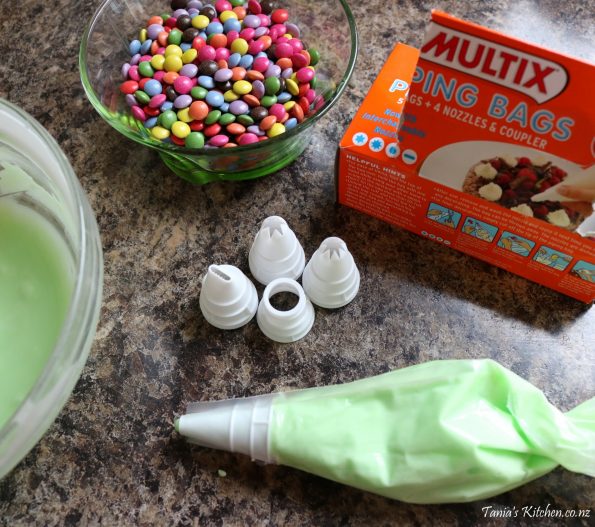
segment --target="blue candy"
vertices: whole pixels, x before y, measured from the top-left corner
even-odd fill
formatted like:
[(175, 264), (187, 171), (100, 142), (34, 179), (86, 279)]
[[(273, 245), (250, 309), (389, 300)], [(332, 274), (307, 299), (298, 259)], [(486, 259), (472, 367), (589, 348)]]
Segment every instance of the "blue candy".
[(166, 101), (161, 105), (160, 110), (163, 112), (167, 111), (172, 109), (173, 107), (174, 106), (172, 101)]
[(294, 128), (297, 126), (298, 122), (296, 118), (289, 118), (284, 124), (284, 125), (287, 131), (288, 130)]
[(223, 94), (217, 91), (209, 91), (207, 94), (206, 98), (206, 102), (213, 107), (218, 108), (223, 104), (224, 104), (224, 98)]
[(209, 23), (206, 29), (206, 33), (207, 35), (223, 33), (224, 27), (223, 29), (223, 25), (219, 22), (213, 22)]
[(292, 95), (290, 93), (286, 92), (283, 92), (277, 95), (277, 102), (282, 104), (291, 100), (292, 99)]
[(231, 68), (235, 67), (239, 65), (242, 57), (242, 55), (238, 53), (234, 53), (230, 55), (228, 62), (228, 66)]
[(162, 93), (162, 86), (160, 82), (154, 79), (149, 79), (144, 86), (144, 90), (148, 95), (152, 97), (154, 96)]
[(152, 128), (157, 124), (158, 118), (159, 117), (150, 117), (144, 122), (144, 126), (147, 128)]
[(184, 52), (188, 50), (192, 47), (191, 43), (190, 43), (185, 42), (180, 44), (180, 47)]
[(239, 64), (239, 66), (240, 66), (247, 70), (251, 68), (254, 58), (252, 55), (247, 54), (243, 56), (242, 57)]
[(231, 31), (235, 31), (239, 32), (242, 30), (242, 26), (240, 21), (234, 18), (228, 18), (230, 19), (226, 20), (223, 26), (223, 29), (225, 33), (229, 33)]
[(224, 102), (224, 103), (220, 105), (219, 110), (224, 113), (228, 112), (230, 104), (226, 102)]
[(138, 53), (141, 49), (141, 42), (138, 40), (132, 40), (129, 45), (129, 52), (131, 56), (132, 56)]
[(202, 75), (198, 77), (198, 84), (203, 87), (210, 90), (214, 88), (215, 86), (215, 82), (213, 78), (206, 75)]
[(154, 42), (150, 39), (146, 39), (142, 44), (140, 48), (140, 53), (144, 55), (148, 54), (151, 48), (152, 42)]

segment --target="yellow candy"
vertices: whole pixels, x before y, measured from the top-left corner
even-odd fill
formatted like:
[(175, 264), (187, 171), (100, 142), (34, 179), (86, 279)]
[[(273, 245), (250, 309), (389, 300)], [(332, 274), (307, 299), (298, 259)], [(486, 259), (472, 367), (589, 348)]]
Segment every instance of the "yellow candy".
[(297, 96), (299, 93), (299, 87), (297, 83), (293, 80), (289, 78), (285, 80), (286, 84), (286, 88), (292, 95)]
[(178, 46), (173, 44), (171, 44), (166, 47), (164, 55), (166, 58), (170, 56), (173, 56), (182, 57), (183, 53), (182, 49)]
[(164, 63), (164, 69), (169, 72), (170, 71), (179, 72), (183, 66), (182, 60), (179, 56), (171, 55), (166, 57)]
[(284, 37), (285, 38), (290, 39), (294, 38), (291, 34), (287, 33), (283, 35)]
[(191, 131), (190, 127), (185, 123), (181, 121), (176, 121), (171, 128), (172, 133), (178, 138), (183, 139), (189, 135)]
[(139, 35), (139, 41), (142, 43), (148, 38), (147, 31), (148, 30), (144, 28), (140, 30)]
[(248, 94), (250, 93), (252, 89), (252, 85), (250, 82), (243, 80), (238, 80), (240, 81), (236, 81), (233, 85), (233, 90), (236, 94), (243, 95)]
[(155, 126), (151, 129), (151, 133), (154, 138), (161, 140), (168, 138), (170, 135), (170, 131), (167, 129), (160, 126)]
[(179, 120), (185, 123), (193, 122), (193, 118), (189, 116), (189, 108), (185, 108), (177, 112), (177, 116)]
[(163, 55), (157, 55), (153, 56), (150, 61), (151, 66), (156, 70), (163, 70), (164, 66), (165, 58)]
[(285, 110), (289, 112), (295, 105), (297, 103), (294, 101), (289, 101), (285, 103), (284, 103), (283, 107), (284, 105)]
[(238, 53), (242, 55), (244, 55), (248, 52), (249, 46), (246, 40), (242, 38), (236, 38), (232, 43), (230, 48), (232, 53)]
[(228, 19), (233, 18), (238, 19), (238, 17), (236, 13), (232, 11), (224, 11), (219, 15), (219, 19), (221, 23), (225, 23)]
[(237, 94), (232, 90), (229, 90), (224, 93), (224, 101), (230, 103), (234, 101), (239, 99), (239, 95)]
[(192, 18), (192, 26), (198, 29), (204, 29), (209, 25), (210, 21), (208, 17), (203, 15), (199, 15)]
[(279, 123), (275, 123), (267, 132), (267, 136), (270, 138), (283, 134), (285, 131), (285, 127), (283, 124)]
[(191, 48), (186, 51), (185, 51), (181, 57), (184, 64), (188, 64), (194, 61), (197, 57), (198, 53), (196, 49), (192, 48)]

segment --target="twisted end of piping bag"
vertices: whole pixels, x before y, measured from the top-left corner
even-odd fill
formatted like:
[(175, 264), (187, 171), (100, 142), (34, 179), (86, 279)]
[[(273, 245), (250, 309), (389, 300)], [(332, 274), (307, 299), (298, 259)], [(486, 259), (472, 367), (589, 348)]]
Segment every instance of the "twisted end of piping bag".
[(345, 384), (241, 399), (192, 404), (179, 421), (179, 432), (200, 445), (246, 454), (257, 460), (279, 463), (394, 499), (416, 503), (444, 503), (480, 500), (508, 491), (545, 474), (559, 465), (579, 473), (595, 477), (595, 397), (564, 414), (550, 404), (540, 390), (492, 360), (445, 360), (426, 363)]

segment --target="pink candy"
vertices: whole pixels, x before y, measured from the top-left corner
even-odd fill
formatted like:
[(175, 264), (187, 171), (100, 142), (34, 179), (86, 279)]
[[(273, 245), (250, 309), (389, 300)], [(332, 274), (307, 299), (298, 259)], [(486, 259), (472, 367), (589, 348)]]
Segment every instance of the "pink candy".
[(254, 60), (252, 67), (253, 70), (264, 73), (267, 69), (269, 67), (270, 63), (269, 59), (266, 57), (259, 57)]
[(134, 105), (136, 106), (132, 106), (131, 111), (134, 118), (140, 120), (144, 122), (146, 120), (146, 116), (145, 113), (141, 107)]
[(128, 75), (130, 79), (136, 81), (140, 81), (140, 75), (138, 71), (138, 66), (134, 65), (132, 66), (131, 66), (129, 70)]
[(241, 146), (250, 144), (258, 142), (259, 140), (258, 136), (252, 133), (244, 133), (239, 137), (237, 143)]
[(223, 60), (227, 61), (230, 57), (230, 53), (229, 49), (223, 47), (216, 49), (215, 60)]
[(296, 76), (297, 80), (301, 83), (306, 83), (311, 81), (314, 77), (314, 71), (309, 68), (303, 67), (297, 71)]
[(233, 8), (232, 4), (229, 1), (225, 0), (217, 0), (219, 1), (215, 2), (215, 6), (216, 10), (220, 13), (224, 11), (231, 11)]
[(198, 53), (198, 57), (201, 62), (209, 60), (211, 60), (211, 61), (216, 59), (216, 50), (212, 46), (206, 45), (200, 49)]
[(276, 58), (290, 58), (294, 53), (292, 46), (287, 43), (281, 43), (276, 45), (275, 54)]
[(281, 122), (285, 116), (286, 115), (286, 111), (283, 105), (278, 103), (274, 103), (269, 109), (269, 115), (274, 115), (277, 119), (277, 121)]
[(214, 136), (210, 138), (209, 142), (212, 146), (221, 147), (228, 143), (229, 141), (229, 137), (225, 135), (221, 134)]
[(188, 77), (180, 75), (175, 79), (173, 84), (174, 88), (178, 94), (186, 94), (190, 92), (193, 86), (192, 80)]
[(149, 103), (149, 107), (154, 108), (158, 108), (165, 102), (167, 98), (165, 94), (161, 93), (163, 94), (159, 94), (152, 97)]

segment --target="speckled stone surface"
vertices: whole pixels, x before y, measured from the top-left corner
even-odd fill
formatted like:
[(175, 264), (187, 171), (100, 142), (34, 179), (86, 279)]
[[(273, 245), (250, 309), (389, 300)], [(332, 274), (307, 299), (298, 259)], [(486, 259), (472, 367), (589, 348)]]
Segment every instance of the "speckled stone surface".
[[(14, 471), (0, 482), (0, 525), (326, 525), (561, 525), (561, 521), (518, 516), (509, 520), (486, 519), (483, 507), (548, 506), (561, 510), (591, 509), (591, 522), (595, 516), (594, 480), (559, 469), (524, 487), (486, 501), (466, 505), (417, 506), (391, 501), (284, 467), (255, 465), (244, 457), (186, 445), (172, 430), (173, 419), (191, 401), (234, 397), (348, 381), (437, 358), (494, 358), (541, 388), (553, 403), (565, 411), (595, 394), (595, 310), (530, 282), (334, 203), (333, 164), (336, 144), (395, 41), (419, 45), (430, 8), (439, 7), (460, 16), (593, 60), (595, 18), (592, 3), (580, 1), (371, 1), (353, 3), (363, 50), (345, 96), (315, 129), (311, 145), (297, 162), (273, 176), (245, 183), (219, 183), (195, 188), (171, 174), (151, 151), (122, 138), (93, 111), (78, 80), (77, 53), (83, 27), (100, 1), (26, 1), (0, 3), (0, 95), (31, 113), (52, 133), (69, 158), (97, 215), (105, 254), (104, 302), (96, 339), (89, 360), (70, 400), (46, 435)], [(264, 338), (254, 321), (239, 331), (221, 332), (205, 323), (199, 309), (200, 277), (212, 262), (235, 264), (247, 272), (248, 246), (262, 219), (270, 214), (282, 215), (294, 229), (309, 257), (324, 237), (333, 234), (345, 239), (361, 270), (361, 292), (354, 302), (338, 312), (318, 309), (314, 330), (300, 342), (282, 346)]]

